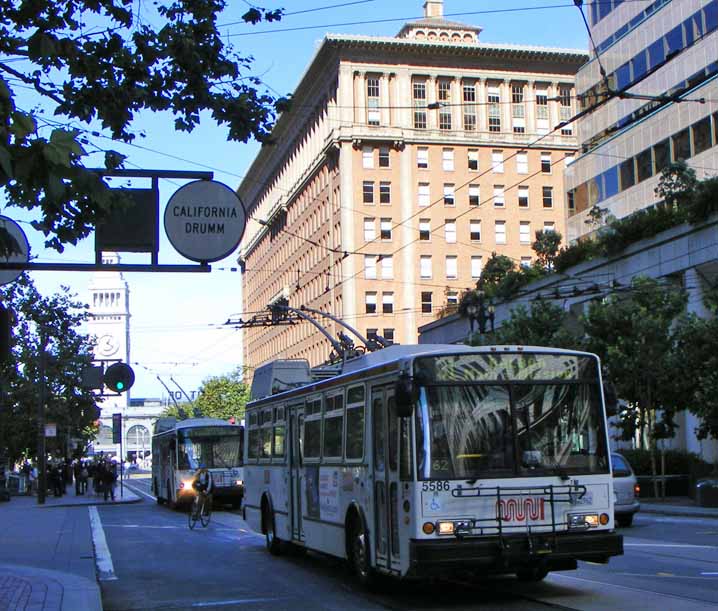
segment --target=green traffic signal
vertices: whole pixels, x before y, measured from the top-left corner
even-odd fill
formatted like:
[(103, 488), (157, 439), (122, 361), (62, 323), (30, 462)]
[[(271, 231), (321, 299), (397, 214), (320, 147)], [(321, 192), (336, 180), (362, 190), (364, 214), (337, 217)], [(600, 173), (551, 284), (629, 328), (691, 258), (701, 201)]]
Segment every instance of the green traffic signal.
[(119, 393), (129, 390), (135, 381), (135, 375), (133, 370), (128, 364), (121, 362), (113, 364), (105, 370), (103, 378), (104, 384), (112, 391)]

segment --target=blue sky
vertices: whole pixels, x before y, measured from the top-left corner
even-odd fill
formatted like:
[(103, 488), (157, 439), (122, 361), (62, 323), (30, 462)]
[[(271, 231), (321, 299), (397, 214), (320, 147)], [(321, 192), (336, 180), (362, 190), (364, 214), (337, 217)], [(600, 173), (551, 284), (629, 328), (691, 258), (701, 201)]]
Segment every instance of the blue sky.
[[(160, 397), (165, 393), (156, 378), (157, 374), (170, 386), (170, 375), (187, 391), (196, 390), (206, 377), (227, 373), (241, 364), (240, 333), (222, 325), (229, 317), (241, 314), (241, 276), (236, 270), (236, 254), (222, 261), (214, 263), (211, 274), (124, 274), (130, 288), (132, 361), (137, 375), (132, 397)], [(249, 5), (243, 0), (228, 0), (229, 7), (219, 22), (226, 38), (241, 54), (254, 56), (253, 74), (259, 76), (275, 94), (291, 93), (326, 32), (391, 36), (397, 33), (404, 21), (423, 16), (423, 0), (372, 0), (354, 3), (349, 0), (291, 0), (261, 4), (267, 8), (283, 7), (288, 15), (279, 23), (251, 26), (238, 22)], [(98, 147), (115, 149), (129, 156), (127, 168), (215, 171), (215, 179), (236, 188), (258, 149), (256, 143), (227, 143), (225, 130), (208, 120), (191, 134), (176, 133), (171, 116), (143, 115), (133, 125), (147, 135), (134, 146), (118, 145), (105, 138), (94, 139)], [(587, 49), (587, 35), (579, 12), (571, 0), (444, 0), (445, 18), (483, 27), (480, 41)], [(41, 238), (25, 225), (33, 254), (42, 262), (90, 262), (94, 259), (92, 238), (62, 254), (44, 250)], [(90, 273), (65, 273), (33, 272), (33, 278), (43, 294), (55, 291), (60, 284), (68, 285), (85, 300)], [(174, 252), (161, 231), (160, 263), (191, 263)], [(160, 214), (170, 196), (184, 181), (164, 180), (160, 182)], [(123, 262), (149, 262), (145, 255), (122, 255)], [(3, 214), (21, 220), (17, 210), (5, 207)], [(135, 186), (148, 186), (148, 182), (136, 181)], [(145, 18), (156, 23), (156, 18), (148, 14)]]

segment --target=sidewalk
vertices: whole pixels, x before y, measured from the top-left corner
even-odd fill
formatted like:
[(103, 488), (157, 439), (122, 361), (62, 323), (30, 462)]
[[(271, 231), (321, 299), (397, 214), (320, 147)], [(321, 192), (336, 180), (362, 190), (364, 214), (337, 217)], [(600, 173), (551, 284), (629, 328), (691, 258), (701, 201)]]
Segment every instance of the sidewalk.
[(667, 497), (664, 499), (659, 499), (653, 498), (645, 499), (640, 499), (641, 508), (639, 513), (645, 513), (667, 515), (686, 517), (711, 518), (718, 518), (718, 507), (705, 507), (697, 506), (693, 500), (688, 497)]
[(95, 557), (87, 506), (140, 502), (140, 498), (125, 486), (122, 498), (118, 484), (115, 501), (104, 501), (102, 496), (89, 495), (75, 496), (74, 490), (61, 497), (47, 496), (45, 505), (38, 505), (36, 496), (14, 496), (10, 502), (0, 504), (0, 611), (102, 611), (102, 605), (100, 589), (96, 578)]

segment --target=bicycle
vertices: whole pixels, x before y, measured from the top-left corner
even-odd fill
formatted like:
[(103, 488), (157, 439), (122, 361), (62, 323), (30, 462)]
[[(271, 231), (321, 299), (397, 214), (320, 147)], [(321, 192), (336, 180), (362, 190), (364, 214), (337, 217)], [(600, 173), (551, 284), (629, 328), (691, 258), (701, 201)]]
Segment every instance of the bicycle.
[(197, 522), (199, 520), (203, 528), (209, 526), (212, 509), (212, 502), (208, 494), (197, 493), (194, 498), (192, 503), (188, 517), (188, 524), (190, 529), (194, 529)]

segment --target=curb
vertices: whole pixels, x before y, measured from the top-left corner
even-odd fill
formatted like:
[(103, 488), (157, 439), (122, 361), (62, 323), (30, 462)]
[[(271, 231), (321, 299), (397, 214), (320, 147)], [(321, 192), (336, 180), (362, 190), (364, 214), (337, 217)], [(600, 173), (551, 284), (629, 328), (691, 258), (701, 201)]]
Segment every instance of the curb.
[(718, 512), (694, 510), (692, 511), (687, 509), (683, 510), (679, 508), (648, 508), (642, 505), (639, 513), (644, 513), (658, 515), (664, 515), (682, 517), (687, 517), (711, 519), (718, 519)]
[(99, 506), (105, 506), (125, 504), (138, 503), (142, 501), (141, 497), (135, 495), (135, 498), (121, 499), (123, 500), (107, 501), (102, 500), (83, 502), (65, 502), (37, 505), (34, 506), (45, 509), (60, 507), (76, 507)]

